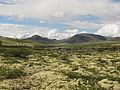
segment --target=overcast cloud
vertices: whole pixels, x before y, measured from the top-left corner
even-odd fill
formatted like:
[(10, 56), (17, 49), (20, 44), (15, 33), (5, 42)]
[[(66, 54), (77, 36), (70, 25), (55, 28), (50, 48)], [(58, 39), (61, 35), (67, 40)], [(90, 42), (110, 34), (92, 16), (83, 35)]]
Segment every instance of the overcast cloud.
[[(79, 33), (83, 31), (87, 32), (96, 33), (102, 35), (115, 36), (119, 36), (120, 34), (120, 24), (118, 24), (120, 21), (120, 2), (114, 2), (114, 0), (5, 0), (0, 0), (0, 16), (9, 16), (9, 19), (18, 21), (19, 23), (19, 20), (25, 20), (26, 18), (29, 19), (29, 18), (41, 20), (42, 18), (42, 21), (40, 21), (40, 25), (41, 24), (47, 23), (44, 21), (46, 21), (63, 24), (67, 26), (69, 28), (65, 28), (65, 30), (60, 30), (57, 28), (51, 28), (46, 26), (46, 27), (37, 26), (37, 27), (34, 26), (32, 27), (28, 25), (27, 26), (23, 24), (24, 25), (18, 25), (17, 23), (13, 23), (15, 24), (9, 22), (10, 25), (1, 21), (0, 30), (0, 32), (2, 35), (9, 36), (8, 32), (9, 34), (10, 32), (10, 36), (21, 36), (22, 33), (24, 37), (24, 34), (28, 36), (28, 32), (30, 34), (38, 34), (44, 36), (48, 36), (46, 37), (60, 39), (67, 38), (75, 34)], [(88, 21), (89, 17), (86, 17), (86, 15), (90, 15), (94, 16), (91, 21)], [(79, 17), (83, 16), (83, 18), (86, 18), (86, 22), (84, 19), (84, 21), (79, 18)], [(96, 32), (92, 32), (89, 30), (94, 29), (96, 30)], [(97, 22), (94, 17), (98, 17), (98, 18)], [(10, 31), (14, 30), (14, 33)], [(7, 29), (6, 31), (4, 30)], [(70, 30), (72, 31), (67, 31)], [(28, 28), (29, 26), (29, 30)]]

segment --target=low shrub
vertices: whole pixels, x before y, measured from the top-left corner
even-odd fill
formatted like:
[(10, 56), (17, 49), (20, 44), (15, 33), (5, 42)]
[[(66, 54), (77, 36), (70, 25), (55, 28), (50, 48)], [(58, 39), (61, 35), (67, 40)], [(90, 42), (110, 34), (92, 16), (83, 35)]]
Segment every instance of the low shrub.
[(0, 40), (0, 47), (2, 44), (2, 40)]
[(16, 69), (12, 69), (0, 68), (0, 79), (14, 79), (22, 76), (26, 76), (26, 73), (21, 70)]
[(0, 52), (3, 56), (8, 57), (8, 56), (13, 57), (27, 58), (27, 55), (28, 57), (31, 53), (31, 51), (27, 49), (23, 48), (4, 48), (6, 49), (1, 49)]
[(62, 71), (60, 72), (67, 76), (71, 79), (77, 79), (81, 77), (81, 75), (76, 72), (70, 71)]
[(6, 57), (1, 61), (5, 64), (9, 64), (20, 63), (16, 58), (12, 57)]

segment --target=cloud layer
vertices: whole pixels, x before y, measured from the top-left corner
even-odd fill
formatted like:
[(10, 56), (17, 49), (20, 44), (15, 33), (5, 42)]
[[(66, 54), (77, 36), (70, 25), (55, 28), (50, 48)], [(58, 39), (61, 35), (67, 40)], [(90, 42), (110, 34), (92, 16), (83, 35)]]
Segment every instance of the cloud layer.
[(45, 37), (47, 37), (53, 39), (59, 39), (57, 40), (62, 39), (68, 38), (76, 34), (82, 33), (77, 29), (71, 30), (60, 31), (56, 29), (43, 28), (37, 27), (27, 27), (23, 25), (19, 25), (9, 24), (0, 24), (0, 33), (1, 31), (0, 36), (4, 36), (14, 38), (18, 37), (16, 38), (26, 38), (30, 37), (34, 35), (39, 35)]
[[(112, 0), (18, 0), (11, 0), (11, 2), (13, 2), (17, 4), (9, 5), (5, 5), (1, 6), (2, 8), (0, 10), (1, 11), (0, 14), (9, 15), (13, 16), (14, 15), (24, 15), (26, 17), (42, 18), (47, 19), (62, 20), (66, 20), (71, 17), (73, 16), (80, 15), (85, 15), (90, 14), (101, 17), (105, 20), (109, 20), (113, 18), (114, 20), (120, 18), (120, 11), (119, 13), (120, 4), (118, 3), (113, 3)], [(9, 2), (10, 4), (10, 0), (9, 0)], [(114, 17), (115, 16), (117, 17)]]
[(107, 24), (100, 28), (97, 32), (97, 34), (104, 35), (105, 36), (109, 36), (116, 37), (120, 36), (120, 22), (113, 24)]
[[(46, 36), (50, 38), (54, 38), (59, 39), (67, 38), (82, 31), (89, 30), (89, 32), (94, 33), (90, 31), (93, 30), (95, 30), (97, 34), (111, 36), (119, 36), (120, 33), (119, 28), (119, 24), (116, 22), (120, 22), (120, 2), (116, 2), (113, 0), (1, 0), (0, 3), (0, 16), (9, 16), (9, 18), (7, 19), (16, 20), (16, 22), (18, 22), (26, 19), (31, 19), (40, 20), (39, 24), (45, 24), (48, 22), (52, 22), (62, 24), (66, 26), (64, 30), (60, 30), (58, 29), (60, 26), (57, 26), (58, 28), (52, 28), (46, 26), (48, 25), (45, 25), (46, 27), (37, 26), (37, 27), (32, 26), (34, 27), (23, 25), (25, 24), (21, 25), (16, 23), (12, 24), (12, 22), (9, 22), (9, 26), (7, 23), (3, 23), (3, 25), (1, 20), (0, 33), (5, 36), (11, 35), (9, 36), (17, 36), (22, 37), (28, 36), (34, 33), (38, 33), (39, 35)], [(14, 31), (14, 33), (12, 32), (10, 31)]]

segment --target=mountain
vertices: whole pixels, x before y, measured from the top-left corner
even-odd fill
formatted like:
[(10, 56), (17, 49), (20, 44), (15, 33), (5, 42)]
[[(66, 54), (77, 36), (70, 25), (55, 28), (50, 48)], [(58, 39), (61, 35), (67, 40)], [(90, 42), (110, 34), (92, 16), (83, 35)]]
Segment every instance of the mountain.
[(37, 42), (51, 43), (79, 43), (90, 42), (94, 42), (103, 41), (107, 40), (107, 38), (103, 36), (93, 34), (83, 33), (81, 34), (74, 35), (74, 36), (67, 39), (61, 40), (51, 39), (39, 36), (40, 35), (35, 35), (29, 38), (26, 39), (29, 40)]
[(120, 37), (114, 37), (112, 38), (108, 39), (111, 41), (120, 41)]
[(79, 34), (75, 35), (72, 37), (68, 39), (64, 40), (64, 42), (71, 43), (80, 43), (89, 42), (93, 42), (104, 41), (108, 39), (104, 37), (99, 35), (91, 34), (85, 33), (81, 33), (83, 34)]
[(79, 43), (92, 42), (107, 41), (120, 41), (120, 37), (109, 37), (98, 35), (86, 33), (81, 33), (83, 34), (78, 34), (71, 37), (67, 39), (60, 40), (45, 38), (47, 37), (42, 37), (38, 35), (35, 35), (26, 39), (16, 39), (12, 38), (2, 37), (0, 35), (0, 40), (3, 41), (4, 45), (8, 45), (6, 44), (10, 45), (8, 44), (13, 45), (11, 44), (17, 45), (19, 41), (20, 42), (21, 40), (21, 43), (27, 43), (27, 45), (30, 45), (31, 42), (33, 45), (37, 43), (41, 43), (45, 44), (43, 43), (49, 44), (53, 44), (68, 43)]
[(103, 36), (94, 34), (84, 33), (80, 33), (82, 34), (77, 34), (67, 39), (60, 40), (45, 38), (47, 37), (42, 37), (38, 35), (35, 35), (26, 39), (27, 40), (36, 41), (34, 42), (48, 43), (79, 43), (92, 42), (107, 41), (107, 40), (110, 41), (116, 41), (120, 40), (120, 37), (113, 37), (115, 38)]
[(29, 40), (37, 42), (49, 43), (53, 43), (57, 40), (53, 39), (49, 39), (44, 37), (42, 37), (38, 35), (35, 35), (29, 38), (26, 39)]

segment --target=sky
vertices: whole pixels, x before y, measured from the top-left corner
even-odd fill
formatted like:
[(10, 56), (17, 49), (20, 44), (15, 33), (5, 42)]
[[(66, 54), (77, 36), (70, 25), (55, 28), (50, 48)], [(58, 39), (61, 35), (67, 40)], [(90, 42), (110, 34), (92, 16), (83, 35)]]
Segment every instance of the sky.
[(13, 37), (22, 38), (26, 38), (36, 34), (45, 37), (53, 39), (63, 39), (68, 38), (76, 34), (85, 33), (91, 33), (105, 36), (109, 36), (116, 37), (120, 36), (120, 0), (0, 0), (0, 36), (10, 37), (15, 38)]

